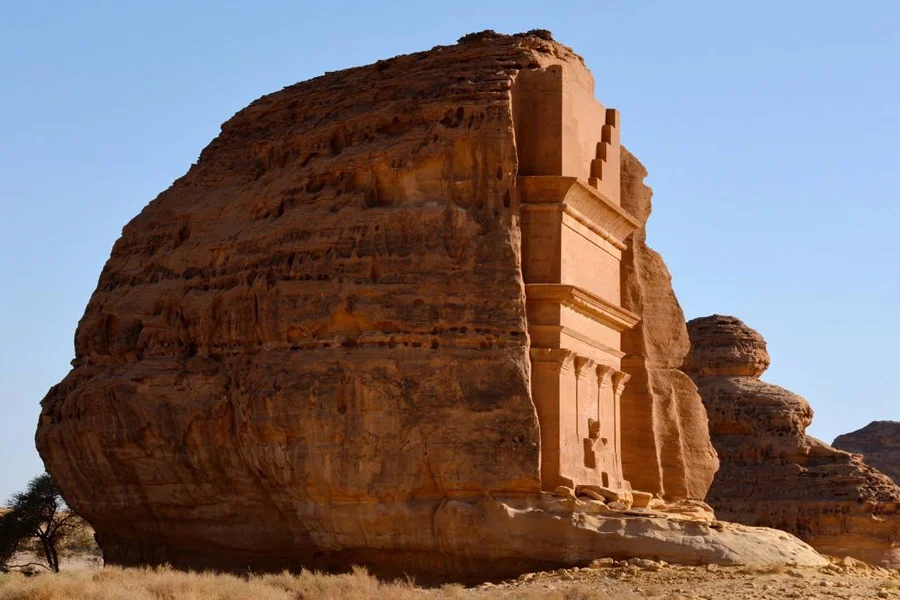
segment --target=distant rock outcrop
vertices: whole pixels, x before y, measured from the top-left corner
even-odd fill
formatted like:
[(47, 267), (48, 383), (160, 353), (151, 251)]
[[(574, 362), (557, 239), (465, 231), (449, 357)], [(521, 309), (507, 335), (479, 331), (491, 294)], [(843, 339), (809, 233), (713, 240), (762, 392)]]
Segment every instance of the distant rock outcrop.
[(900, 566), (900, 489), (891, 479), (854, 456), (805, 434), (814, 414), (806, 399), (783, 388), (758, 380), (770, 362), (765, 342), (761, 335), (735, 317), (716, 315), (692, 320), (687, 324), (692, 346), (683, 367), (696, 383), (708, 413), (710, 433), (721, 463), (706, 500), (723, 520), (777, 528), (793, 533), (824, 553), (848, 556), (891, 567)]
[(836, 437), (832, 445), (842, 450), (863, 455), (865, 462), (889, 476), (900, 486), (900, 422), (894, 421), (874, 421), (861, 429)]

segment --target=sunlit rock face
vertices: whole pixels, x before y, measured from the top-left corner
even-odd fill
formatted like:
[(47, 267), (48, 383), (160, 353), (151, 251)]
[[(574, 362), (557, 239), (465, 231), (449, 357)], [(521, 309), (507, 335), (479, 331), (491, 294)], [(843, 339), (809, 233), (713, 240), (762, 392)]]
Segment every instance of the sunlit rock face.
[(719, 464), (710, 439), (706, 411), (693, 382), (679, 368), (691, 347), (682, 310), (673, 289), (672, 278), (662, 257), (647, 244), (646, 222), (650, 218), (652, 190), (642, 182), (648, 172), (635, 156), (625, 150), (622, 161), (621, 190), (623, 206), (643, 224), (630, 236), (622, 263), (622, 303), (625, 308), (639, 315), (641, 320), (636, 326), (624, 332), (622, 337), (623, 369), (632, 376), (622, 397), (623, 465), (625, 476), (635, 488), (650, 491), (668, 499), (690, 498), (701, 499), (705, 497)]
[(803, 397), (758, 379), (770, 362), (763, 336), (735, 317), (715, 315), (692, 320), (687, 324), (692, 346), (683, 368), (696, 382), (709, 416), (709, 431), (722, 464), (706, 497), (719, 518), (750, 525), (772, 527), (793, 533), (824, 553), (855, 558), (892, 567), (900, 566), (900, 488), (888, 477), (862, 461), (862, 457), (838, 450), (804, 433), (814, 417), (811, 407)]
[[(93, 524), (107, 562), (225, 569), (340, 568), (363, 563), (381, 570), (461, 577), (503, 576), (546, 565), (586, 564), (598, 556), (655, 556), (674, 562), (737, 564), (823, 563), (807, 545), (778, 532), (717, 525), (704, 503), (671, 504), (631, 488), (623, 466), (633, 425), (685, 449), (660, 453), (667, 488), (671, 497), (701, 497), (713, 464), (701, 404), (677, 400), (695, 393), (684, 377), (648, 423), (624, 424), (622, 401), (631, 375), (621, 340), (653, 303), (623, 307), (623, 261), (650, 208), (636, 218), (621, 187), (630, 167), (619, 141), (619, 114), (594, 99), (594, 80), (579, 57), (541, 31), (508, 37), (485, 31), (448, 46), (325, 75), (261, 98), (231, 118), (193, 167), (124, 227), (79, 325), (72, 372), (44, 398), (37, 435), (38, 450), (69, 504)], [(677, 381), (673, 368), (686, 350), (677, 344), (659, 381)], [(665, 277), (663, 306), (677, 307)]]
[(114, 248), (77, 330), (74, 369), (45, 399), (37, 439), (42, 456), (73, 507), (94, 524), (107, 557), (115, 562), (227, 562), (268, 564), (356, 546), (434, 548), (433, 513), (441, 498), (539, 492), (539, 428), (529, 389), (529, 365), (510, 88), (520, 69), (581, 62), (561, 46), (533, 36), (475, 41), (325, 75), (260, 98), (229, 120), (192, 168), (129, 223)]
[(894, 421), (873, 421), (861, 429), (836, 437), (833, 443), (835, 447), (846, 451), (863, 455), (864, 461), (892, 478), (894, 482), (900, 484), (900, 422)]

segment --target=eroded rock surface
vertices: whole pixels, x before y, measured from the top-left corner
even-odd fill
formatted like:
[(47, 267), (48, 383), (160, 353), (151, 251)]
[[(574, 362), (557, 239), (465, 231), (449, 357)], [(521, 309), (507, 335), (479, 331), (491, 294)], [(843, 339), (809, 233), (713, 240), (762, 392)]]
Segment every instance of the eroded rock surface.
[(848, 452), (862, 454), (866, 463), (876, 468), (892, 478), (894, 482), (900, 484), (900, 422), (894, 421), (875, 421), (856, 431), (838, 436), (833, 442), (833, 446)]
[(530, 398), (524, 288), (520, 268), (515, 181), (517, 163), (509, 91), (518, 70), (581, 62), (567, 48), (534, 36), (484, 38), (321, 76), (260, 98), (229, 120), (193, 167), (124, 227), (77, 330), (74, 369), (44, 400), (37, 442), (43, 459), (71, 505), (94, 525), (107, 558), (114, 562), (209, 562), (270, 565), (309, 561), (314, 554), (361, 547), (383, 550), (429, 551), (438, 547), (431, 521), (441, 498), (539, 492), (537, 417)]
[[(578, 564), (601, 556), (663, 555), (670, 562), (777, 563), (823, 561), (799, 540), (764, 530), (711, 525), (711, 514), (696, 505), (670, 505), (645, 493), (560, 486), (569, 498), (548, 501), (541, 492), (541, 439), (532, 386), (525, 283), (522, 272), (521, 175), (532, 175), (533, 191), (546, 191), (539, 177), (565, 182), (573, 204), (532, 196), (533, 210), (565, 214), (569, 229), (593, 245), (623, 251), (635, 220), (615, 202), (618, 116), (593, 100), (593, 78), (573, 51), (538, 33), (503, 37), (489, 32), (465, 37), (460, 43), (311, 79), (257, 100), (224, 124), (193, 167), (124, 227), (76, 332), (75, 368), (43, 400), (36, 445), (69, 504), (92, 524), (108, 562), (259, 570), (364, 564), (381, 569), (455, 576), (503, 576), (544, 564)], [(528, 137), (514, 125), (515, 81), (539, 98), (545, 88), (574, 115), (556, 133), (575, 135), (559, 156), (562, 172), (524, 173), (517, 143)], [(669, 403), (656, 413), (655, 439), (673, 441), (680, 449), (659, 453), (677, 496), (701, 495), (704, 478), (684, 463), (699, 455), (706, 474), (711, 461), (697, 407), (662, 396)], [(553, 310), (567, 318), (577, 309), (593, 315), (585, 323), (603, 333), (603, 352), (618, 358), (618, 330), (590, 324), (625, 326), (637, 317), (618, 307), (618, 259), (610, 249), (606, 276), (613, 284), (595, 294), (582, 294), (577, 276)], [(601, 393), (613, 399), (628, 375), (551, 346), (574, 399), (588, 406)], [(578, 421), (578, 448), (556, 448), (584, 471), (597, 471), (589, 458), (613, 454), (617, 438), (604, 433), (619, 415), (599, 414)], [(671, 386), (680, 345), (663, 364), (658, 386)], [(567, 324), (542, 322), (544, 341), (557, 339)], [(531, 146), (530, 167), (543, 166), (548, 145)], [(541, 117), (541, 103), (525, 107)]]
[(654, 510), (618, 510), (587, 499), (571, 500), (543, 497), (539, 499), (501, 501), (486, 499), (476, 504), (448, 502), (439, 509), (435, 521), (455, 547), (467, 548), (466, 556), (487, 552), (507, 554), (511, 545), (522, 561), (585, 565), (600, 556), (622, 559), (642, 557), (689, 565), (709, 564), (754, 566), (796, 564), (815, 566), (827, 565), (827, 561), (812, 548), (795, 537), (781, 531), (718, 521), (709, 506), (699, 501), (683, 501), (661, 504)]
[(687, 322), (692, 346), (683, 368), (695, 380), (709, 415), (709, 427), (721, 464), (706, 498), (721, 520), (772, 527), (793, 533), (824, 553), (855, 558), (892, 567), (900, 566), (900, 489), (890, 478), (863, 462), (861, 458), (830, 446), (804, 433), (814, 415), (807, 400), (783, 388), (758, 380), (770, 361), (764, 340), (759, 334), (734, 317), (715, 315)]
[[(622, 336), (623, 369), (632, 376), (623, 393), (622, 410), (623, 467), (627, 478), (636, 489), (651, 491), (667, 498), (704, 498), (718, 467), (718, 460), (709, 436), (706, 411), (693, 383), (679, 368), (691, 347), (682, 310), (672, 288), (671, 277), (662, 257), (646, 244), (646, 228), (642, 227), (632, 234), (622, 262), (622, 303), (625, 308), (641, 316), (642, 321)], [(635, 156), (624, 150), (622, 162), (622, 205), (645, 225), (650, 215), (652, 190), (642, 182), (648, 172)]]

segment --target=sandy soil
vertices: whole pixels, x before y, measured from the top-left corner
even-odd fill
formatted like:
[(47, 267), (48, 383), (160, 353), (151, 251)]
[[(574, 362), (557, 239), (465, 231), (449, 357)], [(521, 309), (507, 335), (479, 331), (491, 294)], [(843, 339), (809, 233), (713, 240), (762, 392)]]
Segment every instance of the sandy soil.
[(680, 567), (636, 558), (631, 564), (623, 562), (589, 568), (571, 569), (523, 575), (515, 581), (496, 585), (484, 584), (475, 590), (496, 592), (510, 591), (515, 598), (517, 591), (533, 597), (535, 589), (543, 589), (550, 595), (578, 587), (583, 588), (584, 598), (591, 598), (591, 592), (622, 600), (634, 598), (658, 598), (662, 600), (696, 600), (783, 599), (787, 598), (826, 599), (900, 598), (900, 572), (870, 566), (852, 559), (832, 559), (832, 564), (823, 568), (791, 568), (755, 569), (731, 567)]
[(643, 598), (666, 600), (777, 600), (796, 598), (857, 600), (872, 598), (900, 600), (900, 572), (869, 566), (853, 559), (832, 559), (830, 566), (819, 568), (784, 567), (765, 569), (738, 567), (683, 567), (642, 559), (618, 562), (602, 558), (589, 567), (524, 574), (517, 579), (495, 584), (487, 583), (469, 587), (453, 584), (436, 587), (416, 587), (411, 581), (379, 582), (363, 570), (349, 575), (305, 574), (259, 575), (249, 579), (211, 573), (191, 574), (169, 570), (101, 569), (99, 557), (82, 555), (69, 558), (63, 562), (63, 574), (14, 579), (0, 577), (0, 597), (20, 599), (43, 598), (54, 600), (65, 598), (164, 598), (168, 600), (215, 598), (221, 600), (246, 598), (248, 593), (258, 600), (302, 599), (306, 600), (365, 599), (405, 600), (414, 599), (458, 600), (471, 598), (482, 600), (520, 599), (527, 600), (627, 600)]

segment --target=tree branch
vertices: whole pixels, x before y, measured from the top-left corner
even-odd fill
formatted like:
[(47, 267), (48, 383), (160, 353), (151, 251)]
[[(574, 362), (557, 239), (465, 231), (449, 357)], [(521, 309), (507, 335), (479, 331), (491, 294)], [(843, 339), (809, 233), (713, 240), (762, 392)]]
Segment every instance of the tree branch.
[(52, 570), (48, 566), (42, 563), (33, 562), (20, 565), (16, 564), (17, 565), (6, 565), (6, 568), (12, 569), (15, 568), (22, 568), (32, 566), (38, 566), (48, 570)]
[(49, 536), (51, 537), (57, 533), (61, 529), (71, 520), (78, 518), (74, 513), (70, 513), (65, 517), (58, 521), (52, 525), (56, 525), (50, 529), (48, 526)]

